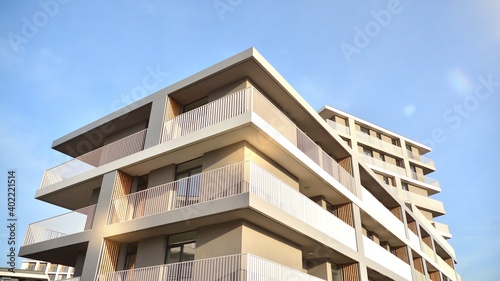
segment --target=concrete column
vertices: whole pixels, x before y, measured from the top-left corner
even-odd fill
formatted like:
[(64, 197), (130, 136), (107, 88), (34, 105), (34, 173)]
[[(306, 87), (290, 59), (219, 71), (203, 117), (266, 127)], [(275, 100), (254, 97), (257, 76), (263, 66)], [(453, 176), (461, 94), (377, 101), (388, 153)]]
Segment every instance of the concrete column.
[(89, 241), (81, 276), (81, 281), (91, 281), (95, 280), (96, 275), (98, 272), (99, 263), (101, 255), (101, 251), (103, 243), (104, 227), (105, 229), (110, 204), (112, 197), (117, 171), (113, 171), (104, 175), (96, 208), (91, 237)]
[[(365, 256), (363, 240), (362, 226), (360, 209), (356, 204), (352, 204), (352, 208), (354, 221), (354, 225), (357, 245), (357, 249), (360, 256)], [(367, 267), (365, 261), (362, 259), (360, 259), (358, 264), (359, 270), (359, 280), (362, 281), (368, 281), (368, 276)]]
[(165, 95), (158, 99), (153, 101), (151, 110), (145, 142), (144, 149), (154, 146), (159, 144), (161, 136), (164, 121), (165, 121), (166, 106), (167, 100), (167, 96)]

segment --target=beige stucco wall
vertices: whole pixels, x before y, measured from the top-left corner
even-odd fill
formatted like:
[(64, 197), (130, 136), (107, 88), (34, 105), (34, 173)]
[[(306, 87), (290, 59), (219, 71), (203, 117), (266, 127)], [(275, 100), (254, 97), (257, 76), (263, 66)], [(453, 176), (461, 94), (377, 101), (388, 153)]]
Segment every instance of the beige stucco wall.
[(208, 94), (208, 102), (210, 102), (220, 98), (231, 93), (244, 89), (252, 85), (250, 83), (247, 78), (245, 78), (233, 82), (218, 89), (213, 91)]
[(242, 253), (242, 248), (241, 244), (242, 238), (242, 221), (233, 221), (229, 222), (202, 227), (197, 229), (197, 239), (196, 244), (195, 259), (199, 259), (222, 256)]
[(142, 122), (138, 123), (124, 129), (105, 137), (104, 141), (104, 145), (105, 145), (123, 138), (140, 131), (147, 128), (148, 123), (145, 121)]
[(152, 237), (140, 240), (138, 243), (137, 253), (136, 268), (158, 265), (163, 264), (165, 259), (166, 239), (165, 235), (159, 235), (161, 236)]
[(248, 222), (243, 222), (242, 247), (242, 252), (247, 253), (251, 253), (261, 257), (281, 264), (298, 270), (302, 270), (302, 252), (300, 246), (293, 243), (275, 234), (254, 225)]

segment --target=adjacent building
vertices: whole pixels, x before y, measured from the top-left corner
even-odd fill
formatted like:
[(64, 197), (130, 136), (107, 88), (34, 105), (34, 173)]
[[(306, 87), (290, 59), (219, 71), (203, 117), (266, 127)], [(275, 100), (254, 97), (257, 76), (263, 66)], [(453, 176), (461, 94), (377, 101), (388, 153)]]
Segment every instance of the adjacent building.
[(70, 265), (75, 268), (73, 280), (325, 280), (333, 281), (424, 280), (442, 281), (461, 280), (455, 269), (456, 255), (447, 240), (451, 235), (446, 225), (436, 222), (433, 218), (445, 214), (443, 204), (429, 196), (441, 191), (439, 185), (426, 175), (434, 171), (434, 163), (423, 155), (430, 150), (426, 146), (328, 106), (317, 113), (255, 49), (251, 48), (74, 131), (54, 141), (52, 148), (73, 157), (71, 161), (46, 170), (35, 198), (73, 211), (29, 225), (19, 256)]
[(21, 269), (25, 270), (38, 271), (43, 273), (48, 277), (50, 281), (55, 280), (64, 280), (71, 279), (73, 276), (74, 268), (65, 265), (59, 264), (53, 264), (49, 262), (36, 260), (23, 260), (21, 265)]

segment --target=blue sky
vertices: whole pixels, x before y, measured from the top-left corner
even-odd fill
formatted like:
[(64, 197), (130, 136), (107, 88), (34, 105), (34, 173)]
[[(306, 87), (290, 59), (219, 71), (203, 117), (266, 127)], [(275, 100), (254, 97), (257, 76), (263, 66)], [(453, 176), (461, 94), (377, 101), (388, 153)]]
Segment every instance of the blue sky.
[[(284, 1), (242, 0), (192, 1), (73, 1), (69, 0), (0, 1), (0, 154), (0, 169), (6, 182), (8, 168), (16, 169), (18, 177), (18, 243), (22, 242), (27, 224), (59, 214), (65, 211), (33, 199), (44, 171), (68, 159), (50, 148), (52, 141), (141, 97), (140, 86), (152, 93), (250, 47), (254, 46), (315, 109), (327, 104), (431, 146), (437, 170), (431, 177), (439, 179), (443, 192), (436, 197), (444, 202), (448, 214), (437, 220), (449, 224), (454, 238), (449, 242), (455, 247), (459, 263), (457, 267), (464, 280), (498, 280), (500, 259), (500, 208), (498, 202), (500, 195), (498, 179), (500, 151), (495, 144), (500, 137), (499, 115), (500, 101), (500, 2), (492, 0), (468, 1), (459, 0), (429, 1), (394, 0), (372, 1)], [(0, 252), (6, 252), (6, 231), (2, 227)], [(153, 72), (157, 74), (153, 84), (145, 86), (143, 80)], [(1, 191), (1, 204), (6, 205), (6, 191)], [(6, 224), (7, 211), (3, 209), (0, 216)], [(2, 256), (0, 266), (6, 266)]]

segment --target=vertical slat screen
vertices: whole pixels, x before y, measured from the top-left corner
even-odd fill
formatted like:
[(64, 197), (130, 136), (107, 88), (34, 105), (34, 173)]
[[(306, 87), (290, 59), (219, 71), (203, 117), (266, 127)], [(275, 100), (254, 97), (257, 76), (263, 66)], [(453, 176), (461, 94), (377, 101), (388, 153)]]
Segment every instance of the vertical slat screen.
[(342, 265), (342, 269), (343, 281), (358, 281), (360, 280), (359, 275), (359, 267), (358, 263), (354, 263), (350, 264), (344, 264)]
[(352, 207), (352, 203), (345, 203), (347, 204), (336, 205), (336, 206), (338, 217), (341, 220), (352, 227), (354, 227), (353, 214)]
[(99, 267), (99, 274), (103, 274), (115, 271), (118, 258), (120, 244), (117, 242), (108, 239), (104, 239), (102, 247), (101, 256)]
[(351, 175), (353, 174), (352, 165), (352, 161), (351, 157), (349, 157), (342, 159), (338, 160), (338, 164)]

